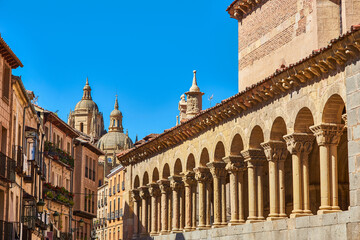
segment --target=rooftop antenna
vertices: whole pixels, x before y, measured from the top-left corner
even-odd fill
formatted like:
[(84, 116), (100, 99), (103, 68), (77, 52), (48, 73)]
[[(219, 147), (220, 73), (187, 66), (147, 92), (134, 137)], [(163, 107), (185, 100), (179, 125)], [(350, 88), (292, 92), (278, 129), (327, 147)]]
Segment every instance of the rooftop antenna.
[(209, 97), (208, 98), (210, 105), (210, 109), (211, 107), (211, 102), (213, 98), (213, 94)]

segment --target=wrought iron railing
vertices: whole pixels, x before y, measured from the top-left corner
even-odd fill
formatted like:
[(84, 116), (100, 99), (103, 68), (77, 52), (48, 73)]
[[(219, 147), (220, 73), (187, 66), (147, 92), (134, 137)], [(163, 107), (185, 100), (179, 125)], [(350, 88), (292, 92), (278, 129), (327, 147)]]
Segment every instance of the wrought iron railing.
[(0, 152), (0, 178), (10, 182), (15, 182), (15, 173), (16, 163), (15, 161), (4, 154)]
[(13, 159), (16, 163), (16, 172), (22, 174), (24, 169), (23, 163), (24, 165), (24, 160), (22, 151), (22, 147), (17, 145), (14, 145), (13, 148)]

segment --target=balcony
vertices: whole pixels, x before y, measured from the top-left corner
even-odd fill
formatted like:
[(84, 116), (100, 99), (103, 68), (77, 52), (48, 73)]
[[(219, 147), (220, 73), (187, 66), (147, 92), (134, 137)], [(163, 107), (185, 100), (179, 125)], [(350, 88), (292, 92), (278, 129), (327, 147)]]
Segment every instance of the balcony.
[(18, 231), (18, 227), (19, 223), (13, 222), (8, 222), (1, 220), (0, 221), (0, 240), (15, 239), (16, 239), (16, 232)]
[(45, 144), (45, 153), (44, 151), (45, 156), (50, 157), (51, 157), (55, 160), (59, 161), (73, 168), (74, 166), (74, 159), (67, 153), (59, 148), (55, 146), (50, 142), (46, 141)]
[(0, 178), (8, 182), (15, 182), (15, 174), (16, 162), (2, 153), (0, 153)]
[(22, 147), (20, 146), (14, 145), (13, 148), (13, 159), (16, 163), (16, 172), (22, 175), (23, 174), (24, 166), (24, 160), (22, 151)]
[(59, 203), (62, 204), (69, 206), (73, 206), (74, 205), (74, 201), (73, 200), (74, 194), (68, 191), (63, 187), (54, 186), (50, 183), (44, 183), (43, 186), (43, 198), (49, 199)]

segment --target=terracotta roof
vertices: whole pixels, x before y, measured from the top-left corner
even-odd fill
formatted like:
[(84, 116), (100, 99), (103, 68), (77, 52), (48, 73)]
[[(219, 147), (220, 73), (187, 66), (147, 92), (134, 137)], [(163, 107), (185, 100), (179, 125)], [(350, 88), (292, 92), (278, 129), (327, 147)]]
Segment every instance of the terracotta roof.
[(78, 137), (79, 135), (74, 129), (58, 117), (57, 114), (54, 113), (50, 111), (44, 111), (46, 121), (51, 121), (52, 123), (53, 124), (72, 138)]
[(170, 147), (174, 146), (202, 132), (210, 127), (218, 124), (224, 120), (237, 115), (252, 108), (262, 102), (273, 98), (277, 95), (289, 92), (290, 89), (305, 83), (331, 71), (336, 71), (337, 66), (342, 66), (348, 63), (350, 60), (360, 56), (360, 25), (353, 25), (349, 31), (330, 41), (326, 47), (314, 51), (308, 56), (293, 64), (288, 65), (276, 70), (273, 74), (229, 98), (224, 100), (219, 104), (205, 110), (187, 121), (176, 126), (141, 145), (140, 145), (116, 155), (123, 166), (136, 163)]
[(265, 2), (267, 1), (265, 0), (236, 0), (232, 2), (226, 10), (230, 15), (233, 18), (240, 20), (245, 17), (249, 14), (255, 9)]
[(21, 67), (23, 67), (23, 65), (16, 55), (15, 55), (11, 49), (0, 35), (0, 53), (5, 59), (8, 62), (12, 69), (14, 69), (20, 66)]

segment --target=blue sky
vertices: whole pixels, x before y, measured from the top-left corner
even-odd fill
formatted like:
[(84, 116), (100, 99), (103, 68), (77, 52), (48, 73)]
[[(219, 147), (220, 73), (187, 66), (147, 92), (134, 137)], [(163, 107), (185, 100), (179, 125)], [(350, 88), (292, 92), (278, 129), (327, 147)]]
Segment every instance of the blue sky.
[(205, 94), (203, 98), (203, 108), (209, 108), (208, 96), (214, 95), (212, 105), (237, 93), (237, 21), (230, 18), (225, 10), (232, 0), (220, 0), (146, 1), (142, 0), (132, 1), (117, 0), (111, 1), (51, 1), (47, 0), (35, 1), (8, 1), (0, 0), (1, 7), (0, 22), (0, 33), (25, 66), (16, 70), (12, 74), (21, 75), (26, 88), (34, 91), (39, 98), (38, 104), (52, 111), (58, 110), (59, 116), (66, 121), (68, 113), (82, 97), (82, 89), (88, 76), (94, 100), (104, 114), (105, 128), (109, 126), (109, 115), (114, 105), (115, 94), (119, 95), (119, 106), (124, 115), (123, 123), (124, 129), (128, 129), (130, 137), (134, 140), (137, 133), (140, 139), (150, 133), (159, 133), (175, 125), (180, 95), (188, 90), (191, 86), (193, 70), (197, 70), (198, 85)]

